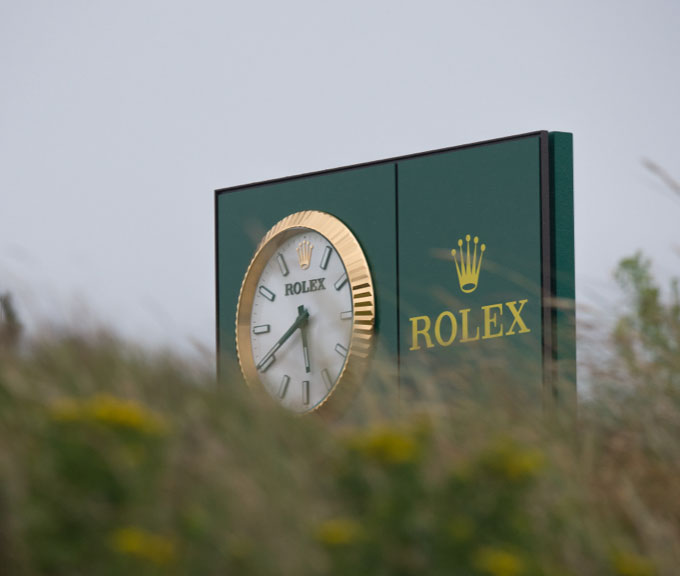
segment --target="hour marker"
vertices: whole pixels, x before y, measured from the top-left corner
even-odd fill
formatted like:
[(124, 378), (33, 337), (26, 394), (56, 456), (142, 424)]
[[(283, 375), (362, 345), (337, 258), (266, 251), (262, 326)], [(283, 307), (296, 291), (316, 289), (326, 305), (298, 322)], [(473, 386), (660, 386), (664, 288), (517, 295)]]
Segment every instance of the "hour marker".
[(253, 329), (253, 333), (256, 334), (260, 334), (269, 333), (270, 329), (270, 325), (266, 324), (264, 325), (259, 325), (254, 327)]
[(353, 313), (350, 309), (349, 311), (342, 312), (339, 317), (343, 320), (352, 319), (353, 315)]
[(335, 347), (335, 351), (340, 355), (343, 357), (347, 357), (348, 349), (338, 343)]
[(257, 369), (264, 373), (268, 368), (272, 365), (276, 358), (272, 353), (269, 357), (265, 358), (265, 361), (258, 365)]
[(326, 386), (328, 391), (330, 391), (332, 387), (333, 384), (327, 369), (323, 369), (321, 373), (322, 375), (323, 380)]
[(281, 381), (278, 394), (280, 398), (284, 398), (287, 392), (289, 383), (290, 382), (290, 378), (288, 375), (284, 375)]
[(348, 279), (346, 273), (345, 273), (335, 282), (334, 286), (336, 290), (339, 290), (344, 286)]
[(302, 396), (303, 404), (305, 405), (309, 405), (310, 401), (310, 381), (303, 381), (302, 384)]
[(326, 270), (332, 251), (330, 247), (331, 246), (326, 246), (323, 254), (321, 259), (320, 266), (323, 270)]
[(277, 257), (278, 264), (282, 275), (286, 277), (289, 273), (288, 267), (282, 254), (279, 253)]
[(266, 298), (271, 301), (274, 301), (275, 297), (275, 294), (269, 290), (269, 289), (264, 286), (260, 286), (259, 289), (259, 293)]

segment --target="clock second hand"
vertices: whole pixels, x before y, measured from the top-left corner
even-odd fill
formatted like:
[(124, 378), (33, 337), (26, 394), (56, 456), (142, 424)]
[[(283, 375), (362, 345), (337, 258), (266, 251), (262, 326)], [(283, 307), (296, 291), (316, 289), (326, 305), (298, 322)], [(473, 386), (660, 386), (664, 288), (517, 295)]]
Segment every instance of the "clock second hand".
[(255, 369), (266, 371), (269, 365), (269, 361), (280, 348), (290, 337), (295, 331), (299, 327), (307, 321), (309, 317), (309, 313), (302, 305), (298, 307), (298, 316), (294, 322), (289, 328), (274, 345), (257, 365)]

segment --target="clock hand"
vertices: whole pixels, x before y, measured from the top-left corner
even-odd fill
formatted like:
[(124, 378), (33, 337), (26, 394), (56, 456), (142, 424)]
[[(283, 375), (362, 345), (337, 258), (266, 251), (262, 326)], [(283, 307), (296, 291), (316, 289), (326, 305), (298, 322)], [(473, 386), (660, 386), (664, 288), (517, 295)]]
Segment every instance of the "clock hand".
[(300, 327), (301, 332), (303, 349), (303, 354), (305, 363), (305, 367), (306, 373), (309, 373), (311, 369), (310, 364), (310, 360), (308, 347), (307, 334), (307, 321)]
[(302, 306), (298, 306), (298, 316), (294, 322), (289, 328), (274, 345), (257, 365), (257, 370), (266, 371), (269, 365), (269, 361), (280, 348), (290, 337), (295, 331), (299, 327), (305, 323), (309, 317), (309, 312)]

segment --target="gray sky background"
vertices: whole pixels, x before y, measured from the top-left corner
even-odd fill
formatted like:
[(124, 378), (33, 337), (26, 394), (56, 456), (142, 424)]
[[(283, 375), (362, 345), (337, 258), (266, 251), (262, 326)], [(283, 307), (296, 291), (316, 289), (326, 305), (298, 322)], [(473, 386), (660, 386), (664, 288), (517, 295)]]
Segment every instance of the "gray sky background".
[(32, 324), (93, 317), (144, 343), (191, 349), (191, 341), (214, 347), (214, 189), (542, 129), (574, 132), (575, 144), (576, 272), (578, 299), (604, 309), (615, 299), (611, 272), (620, 258), (641, 248), (654, 259), (656, 272), (665, 279), (680, 272), (680, 203), (641, 162), (646, 157), (680, 178), (680, 1), (573, 0), (569, 2), (529, 1), (303, 1), (239, 2), (150, 0), (0, 1), (0, 291), (14, 290), (22, 311)]

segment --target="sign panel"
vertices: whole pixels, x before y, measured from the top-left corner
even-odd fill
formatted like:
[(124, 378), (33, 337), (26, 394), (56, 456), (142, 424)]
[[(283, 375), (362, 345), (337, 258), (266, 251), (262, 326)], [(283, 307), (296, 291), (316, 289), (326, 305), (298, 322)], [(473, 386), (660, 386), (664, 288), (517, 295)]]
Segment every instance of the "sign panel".
[(421, 375), (433, 365), (450, 379), (452, 388), (463, 385), (482, 385), (484, 381), (502, 376), (504, 385), (518, 377), (526, 390), (541, 399), (543, 342), (542, 333), (541, 168), (540, 135), (414, 158), (398, 163), (399, 201), (400, 354), (403, 376)]
[[(509, 391), (540, 401), (558, 398), (572, 404), (575, 400), (572, 140), (570, 133), (536, 133), (216, 191), (217, 343), (222, 365), (238, 363), (235, 324), (242, 282), (257, 247), (271, 228), (297, 212), (316, 211), (336, 217), (358, 241), (370, 269), (375, 299), (373, 371), (363, 377), (368, 386), (385, 374), (384, 365), (397, 365), (391, 390), (432, 385), (445, 394), (482, 387), (488, 381), (502, 381)], [(321, 294), (300, 294), (297, 300), (292, 296), (265, 303), (269, 314), (289, 314), (297, 323), (276, 354), (298, 354), (308, 326), (319, 328), (324, 315), (313, 307)], [(335, 245), (309, 229), (298, 248), (309, 251), (310, 279), (305, 281), (306, 266), (299, 267), (301, 293), (305, 286), (345, 285), (321, 275), (324, 254), (327, 259)], [(341, 383), (343, 371), (330, 376), (306, 357), (300, 385), (283, 395), (300, 395), (296, 405), (304, 407), (318, 367), (318, 385), (330, 391)], [(257, 334), (249, 337), (269, 350), (282, 337)], [(358, 332), (361, 301), (355, 300), (355, 309), (343, 312)], [(276, 397), (285, 387), (272, 384), (271, 394)], [(283, 382), (299, 377), (283, 373)], [(294, 260), (293, 246), (284, 257)], [(258, 366), (274, 362), (267, 356)]]

